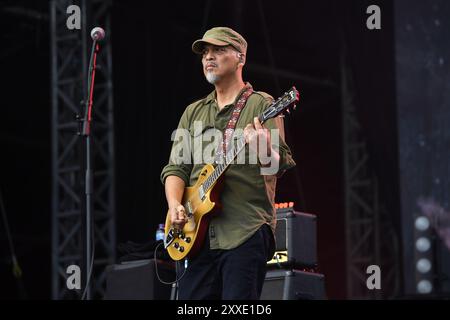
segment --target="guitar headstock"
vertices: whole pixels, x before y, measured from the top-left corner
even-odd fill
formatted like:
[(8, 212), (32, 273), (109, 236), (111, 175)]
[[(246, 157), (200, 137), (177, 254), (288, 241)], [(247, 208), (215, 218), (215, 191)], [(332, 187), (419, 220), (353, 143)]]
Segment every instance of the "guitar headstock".
[(262, 124), (269, 119), (273, 118), (284, 112), (288, 112), (289, 114), (289, 109), (292, 108), (295, 110), (296, 104), (299, 100), (299, 93), (295, 87), (292, 87), (280, 97), (276, 100), (260, 115), (259, 119)]

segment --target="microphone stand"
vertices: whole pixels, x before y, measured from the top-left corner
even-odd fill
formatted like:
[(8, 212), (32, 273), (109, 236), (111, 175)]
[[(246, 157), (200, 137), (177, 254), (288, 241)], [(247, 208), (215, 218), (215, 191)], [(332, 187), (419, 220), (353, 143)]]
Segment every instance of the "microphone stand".
[(93, 267), (93, 259), (91, 251), (92, 246), (91, 242), (92, 230), (91, 222), (93, 222), (92, 216), (93, 210), (92, 204), (93, 184), (93, 174), (91, 158), (91, 132), (92, 112), (93, 100), (94, 84), (96, 68), (96, 60), (99, 49), (98, 41), (94, 39), (93, 41), (89, 65), (88, 83), (87, 96), (84, 103), (85, 105), (85, 110), (83, 118), (80, 121), (80, 125), (81, 129), (79, 133), (84, 139), (85, 143), (85, 213), (84, 222), (85, 226), (84, 230), (85, 234), (85, 270), (83, 273), (85, 276), (85, 289), (82, 298), (85, 296), (86, 300), (91, 300), (90, 280)]

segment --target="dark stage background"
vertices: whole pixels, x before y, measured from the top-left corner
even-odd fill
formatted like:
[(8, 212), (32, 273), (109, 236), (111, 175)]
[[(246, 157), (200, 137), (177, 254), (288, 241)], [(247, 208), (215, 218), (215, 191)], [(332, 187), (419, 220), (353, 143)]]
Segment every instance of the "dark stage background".
[[(400, 209), (394, 37), (394, 7), (391, 1), (376, 1), (382, 9), (382, 30), (371, 31), (366, 28), (366, 8), (374, 1), (166, 1), (155, 4), (149, 1), (114, 1), (111, 39), (113, 51), (116, 175), (117, 242), (133, 241), (144, 242), (153, 239), (157, 224), (164, 222), (166, 211), (164, 190), (158, 176), (169, 155), (171, 134), (186, 106), (209, 93), (213, 88), (203, 78), (200, 61), (191, 51), (191, 44), (210, 27), (224, 25), (234, 28), (243, 34), (249, 45), (244, 77), (254, 88), (278, 96), (293, 84), (301, 91), (301, 101), (296, 112), (286, 119), (287, 141), (292, 150), (297, 166), (278, 181), (277, 202), (294, 201), (297, 210), (318, 215), (318, 242), (319, 270), (326, 275), (327, 297), (334, 299), (346, 298), (344, 205), (343, 200), (344, 177), (343, 170), (340, 53), (342, 43), (346, 43), (355, 84), (357, 112), (367, 141), (373, 169), (379, 178), (381, 197), (398, 230), (401, 218)], [(26, 292), (29, 298), (50, 299), (51, 182), (50, 161), (50, 62), (48, 12), (48, 1), (0, 1), (1, 46), (0, 65), (3, 121), (0, 130), (2, 165), (0, 169), (0, 184), (18, 257), (22, 267)], [(20, 298), (16, 283), (10, 271), (6, 237), (1, 227), (0, 257), (1, 298)], [(25, 4), (37, 15), (18, 15), (1, 9), (12, 5)], [(272, 67), (282, 70), (277, 73), (270, 72)]]

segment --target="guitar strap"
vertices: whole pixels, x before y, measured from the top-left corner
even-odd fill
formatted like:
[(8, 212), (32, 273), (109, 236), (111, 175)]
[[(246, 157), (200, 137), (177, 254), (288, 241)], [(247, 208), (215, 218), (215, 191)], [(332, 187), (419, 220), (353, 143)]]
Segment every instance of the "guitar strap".
[(225, 129), (222, 142), (221, 147), (219, 146), (216, 153), (216, 163), (223, 163), (226, 155), (229, 148), (230, 142), (233, 134), (242, 109), (244, 108), (249, 97), (253, 92), (252, 86), (248, 86), (241, 94), (236, 104), (235, 105), (230, 118)]

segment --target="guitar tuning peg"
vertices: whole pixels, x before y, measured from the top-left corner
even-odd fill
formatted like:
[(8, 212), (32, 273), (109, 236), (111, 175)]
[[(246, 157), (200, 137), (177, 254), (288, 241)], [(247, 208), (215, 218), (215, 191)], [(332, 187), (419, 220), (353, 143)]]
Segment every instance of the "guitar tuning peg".
[(286, 111), (289, 115), (290, 113), (290, 109), (286, 109)]
[(293, 107), (294, 110), (296, 110), (296, 104), (294, 104)]

